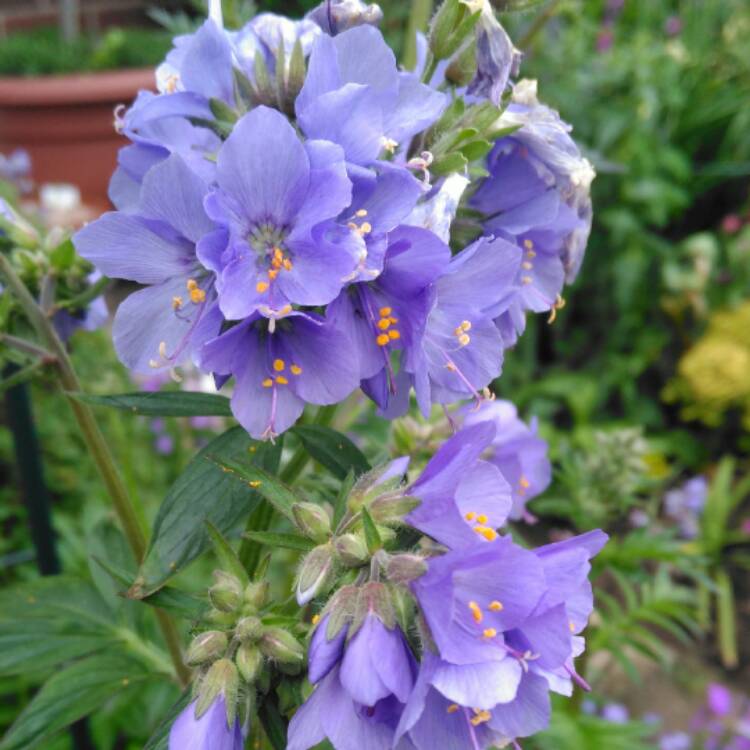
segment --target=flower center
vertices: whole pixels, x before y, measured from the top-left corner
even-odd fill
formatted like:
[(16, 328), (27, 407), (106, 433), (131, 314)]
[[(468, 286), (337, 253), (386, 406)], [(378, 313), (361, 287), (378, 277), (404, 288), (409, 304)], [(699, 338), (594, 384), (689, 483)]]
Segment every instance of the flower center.
[(292, 260), (284, 245), (284, 241), (289, 232), (270, 224), (260, 224), (252, 228), (247, 237), (248, 244), (258, 255), (262, 265), (266, 266), (267, 279), (261, 278), (256, 284), (256, 291), (260, 293), (266, 292), (281, 271), (291, 271), (293, 267)]

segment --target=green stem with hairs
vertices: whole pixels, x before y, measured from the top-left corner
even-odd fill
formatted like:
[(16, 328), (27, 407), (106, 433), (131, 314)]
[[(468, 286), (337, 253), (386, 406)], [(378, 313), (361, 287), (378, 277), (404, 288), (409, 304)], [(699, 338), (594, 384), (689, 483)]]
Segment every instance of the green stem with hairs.
[[(82, 387), (64, 345), (57, 335), (53, 325), (19, 277), (6, 256), (0, 253), (0, 270), (30, 323), (53, 357), (58, 373), (60, 384), (67, 398), (88, 448), (107, 490), (130, 547), (137, 561), (142, 561), (146, 551), (146, 535), (140, 523), (125, 486), (116, 467), (108, 445), (89, 407), (66, 394), (82, 392)], [(165, 612), (157, 610), (156, 614), (178, 678), (184, 686), (189, 682), (190, 673), (182, 660), (179, 635), (175, 624)]]

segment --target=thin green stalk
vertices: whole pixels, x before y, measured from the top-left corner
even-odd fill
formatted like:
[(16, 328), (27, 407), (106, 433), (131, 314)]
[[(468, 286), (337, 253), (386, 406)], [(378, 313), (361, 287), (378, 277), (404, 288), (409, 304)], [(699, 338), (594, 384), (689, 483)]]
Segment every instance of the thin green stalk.
[(554, 15), (561, 0), (551, 0), (550, 4), (539, 14), (517, 46), (522, 50), (527, 50), (530, 44), (536, 36), (544, 27), (547, 23)]
[(47, 365), (50, 362), (39, 359), (20, 369), (10, 376), (0, 382), (0, 394), (18, 385), (26, 382), (31, 379), (36, 372)]
[(55, 309), (70, 309), (77, 310), (87, 307), (89, 303), (93, 301), (103, 294), (107, 287), (110, 283), (110, 279), (106, 277), (102, 277), (80, 294), (68, 300), (58, 302)]
[(402, 60), (404, 67), (408, 70), (414, 70), (417, 60), (417, 33), (422, 32), (426, 30), (433, 10), (433, 0), (413, 0), (403, 49)]
[[(84, 439), (105, 485), (134, 557), (139, 561), (143, 559), (146, 549), (146, 535), (138, 520), (125, 486), (116, 467), (108, 445), (89, 407), (66, 394), (80, 392), (82, 387), (64, 345), (56, 334), (54, 327), (16, 273), (6, 256), (0, 253), (0, 271), (7, 281), (9, 286), (34, 329), (55, 358), (61, 386), (67, 397)], [(158, 612), (157, 617), (173, 661), (176, 674), (183, 685), (188, 683), (191, 674), (181, 659), (177, 629), (166, 613)]]

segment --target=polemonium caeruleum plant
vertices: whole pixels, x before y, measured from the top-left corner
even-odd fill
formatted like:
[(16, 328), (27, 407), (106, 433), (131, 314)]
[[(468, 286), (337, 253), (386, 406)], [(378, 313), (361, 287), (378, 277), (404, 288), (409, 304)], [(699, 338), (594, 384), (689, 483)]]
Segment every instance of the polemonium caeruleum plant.
[[(501, 375), (504, 351), (522, 334), (527, 312), (547, 312), (553, 322), (582, 261), (591, 220), (591, 171), (556, 112), (539, 103), (533, 82), (515, 80), (521, 58), (486, 0), (445, 0), (432, 21), (417, 72), (402, 70), (378, 28), (380, 9), (354, 0), (327, 0), (300, 22), (262, 13), (240, 30), (225, 30), (218, 2), (197, 32), (179, 38), (157, 73), (158, 93), (144, 92), (116, 114), (116, 128), (132, 141), (121, 151), (109, 193), (116, 209), (87, 225), (72, 238), (77, 252), (108, 277), (139, 285), (117, 308), (113, 328), (114, 347), (123, 363), (136, 373), (169, 372), (179, 381), (182, 366), (195, 366), (232, 396), (133, 394), (95, 401), (156, 416), (233, 415), (241, 425), (206, 445), (174, 487), (159, 511), (149, 545), (61, 345), (6, 258), (1, 267), (33, 325), (61, 361), (62, 378), (140, 566), (136, 574), (106, 568), (133, 598), (155, 605), (178, 679), (192, 685), (149, 745), (174, 750), (238, 749), (261, 731), (275, 749), (306, 750), (326, 740), (337, 750), (446, 747), (473, 750), (514, 744), (548, 726), (551, 695), (589, 687), (575, 669), (594, 602), (588, 572), (607, 537), (600, 530), (531, 549), (508, 532), (507, 520), (534, 520), (525, 505), (551, 482), (547, 445), (509, 402), (495, 401), (490, 385)], [(359, 389), (386, 419), (406, 414), (413, 399), (423, 415), (469, 401), (449, 417), (455, 431), (420, 472), (405, 456), (373, 468), (351, 440), (327, 427), (331, 407), (298, 424), (308, 405), (335, 407)], [(210, 545), (221, 563), (205, 604), (164, 584)], [(311, 455), (342, 482), (334, 501), (312, 502), (290, 487)], [(263, 547), (292, 549), (300, 556), (292, 601), (274, 595)], [(183, 664), (174, 624), (165, 611), (190, 617), (193, 638)], [(290, 430), (301, 446), (279, 473), (285, 434)], [(245, 524), (247, 532), (238, 550), (227, 540)]]

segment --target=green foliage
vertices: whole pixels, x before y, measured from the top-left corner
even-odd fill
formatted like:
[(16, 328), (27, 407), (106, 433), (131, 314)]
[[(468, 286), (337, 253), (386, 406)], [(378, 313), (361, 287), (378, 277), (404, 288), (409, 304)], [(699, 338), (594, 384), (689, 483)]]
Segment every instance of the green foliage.
[(154, 66), (160, 62), (171, 47), (171, 37), (167, 32), (159, 30), (128, 28), (111, 29), (100, 38), (84, 37), (73, 43), (63, 41), (56, 28), (39, 28), (31, 31), (13, 32), (0, 43), (0, 75), (24, 75), (31, 76)]

